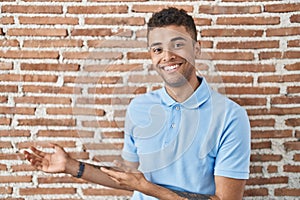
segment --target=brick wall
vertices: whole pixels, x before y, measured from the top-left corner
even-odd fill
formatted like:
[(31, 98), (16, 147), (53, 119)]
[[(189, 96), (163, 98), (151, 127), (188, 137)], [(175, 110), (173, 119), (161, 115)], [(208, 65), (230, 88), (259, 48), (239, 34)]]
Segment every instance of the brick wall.
[(36, 144), (48, 152), (47, 142), (54, 142), (64, 146), (73, 157), (94, 163), (107, 163), (118, 157), (122, 146), (123, 129), (126, 106), (134, 96), (161, 87), (161, 81), (150, 66), (150, 62), (146, 47), (145, 24), (152, 12), (169, 5), (186, 9), (195, 19), (202, 44), (202, 56), (197, 61), (197, 67), (202, 74), (207, 77), (212, 86), (247, 109), (251, 121), (252, 133), (251, 177), (247, 184), (244, 199), (295, 199), (300, 196), (300, 41), (300, 4), (298, 0), (290, 1), (267, 0), (255, 1), (249, 0), (163, 1), (144, 0), (140, 1), (129, 0), (120, 2), (115, 0), (1, 0), (0, 5), (0, 149), (0, 199), (122, 199), (130, 194), (123, 191), (113, 190), (79, 180), (63, 174), (51, 175), (35, 171), (25, 160), (19, 150)]

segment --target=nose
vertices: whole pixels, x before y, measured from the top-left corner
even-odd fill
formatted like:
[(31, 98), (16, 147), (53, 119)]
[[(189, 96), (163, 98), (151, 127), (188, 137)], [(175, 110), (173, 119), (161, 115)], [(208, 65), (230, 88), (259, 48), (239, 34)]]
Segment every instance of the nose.
[(164, 50), (163, 55), (163, 60), (164, 62), (173, 61), (171, 60), (175, 59), (176, 55), (172, 52), (169, 50)]

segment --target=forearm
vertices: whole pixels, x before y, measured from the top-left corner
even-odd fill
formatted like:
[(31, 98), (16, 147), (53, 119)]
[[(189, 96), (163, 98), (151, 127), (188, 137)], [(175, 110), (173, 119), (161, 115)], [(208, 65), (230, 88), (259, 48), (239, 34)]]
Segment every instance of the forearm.
[(141, 185), (139, 191), (147, 195), (155, 197), (161, 200), (171, 200), (169, 199), (176, 200), (187, 200), (187, 198), (181, 197), (171, 190), (168, 189), (158, 185), (154, 184), (150, 182), (146, 182), (145, 184)]
[[(93, 165), (91, 164), (85, 163), (85, 165), (83, 173), (81, 178), (90, 182), (109, 187), (117, 189), (130, 190), (130, 189), (121, 186), (117, 184), (107, 175), (100, 170), (100, 166)], [(79, 161), (70, 158), (67, 162), (65, 172), (66, 173), (76, 177), (79, 169)]]

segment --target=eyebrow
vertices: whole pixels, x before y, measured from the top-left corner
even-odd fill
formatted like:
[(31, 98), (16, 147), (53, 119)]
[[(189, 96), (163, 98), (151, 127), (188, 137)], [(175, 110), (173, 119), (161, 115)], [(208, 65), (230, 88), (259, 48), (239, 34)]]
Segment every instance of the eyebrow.
[[(180, 40), (188, 41), (184, 38), (182, 37), (176, 37), (174, 39), (173, 37), (170, 41), (172, 42)], [(156, 42), (158, 43), (154, 43), (150, 45), (150, 48), (154, 46), (161, 45), (163, 44), (160, 42)]]

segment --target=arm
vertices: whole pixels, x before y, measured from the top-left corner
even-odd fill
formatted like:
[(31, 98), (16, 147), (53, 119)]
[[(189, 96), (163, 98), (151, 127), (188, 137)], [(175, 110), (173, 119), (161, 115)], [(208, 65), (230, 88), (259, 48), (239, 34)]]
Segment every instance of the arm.
[(147, 195), (155, 197), (161, 200), (188, 200), (185, 198), (181, 197), (171, 190), (168, 189), (158, 185), (152, 183), (148, 181), (140, 171), (118, 165), (118, 167), (125, 171), (117, 171), (113, 169), (107, 169), (106, 167), (102, 167), (101, 170), (109, 176), (115, 183), (121, 187), (124, 187), (141, 192)]
[(246, 180), (242, 179), (236, 179), (219, 176), (215, 176), (215, 180), (216, 188), (215, 196), (211, 199), (230, 200), (241, 200), (243, 197), (244, 189), (246, 182)]
[[(30, 161), (31, 165), (35, 167), (36, 169), (41, 170), (45, 172), (52, 173), (66, 173), (74, 176), (78, 176), (77, 175), (79, 168), (79, 161), (72, 158), (65, 152), (63, 148), (55, 144), (50, 144), (50, 148), (51, 147), (55, 149), (55, 153), (46, 153), (39, 150), (33, 147), (29, 148), (33, 152), (31, 153), (27, 151), (24, 152), (26, 160)], [(130, 190), (126, 187), (122, 187), (114, 182), (111, 178), (101, 171), (99, 166), (92, 165), (86, 163), (84, 171), (81, 178), (91, 182), (105, 186), (114, 188), (119, 189), (123, 189)]]

